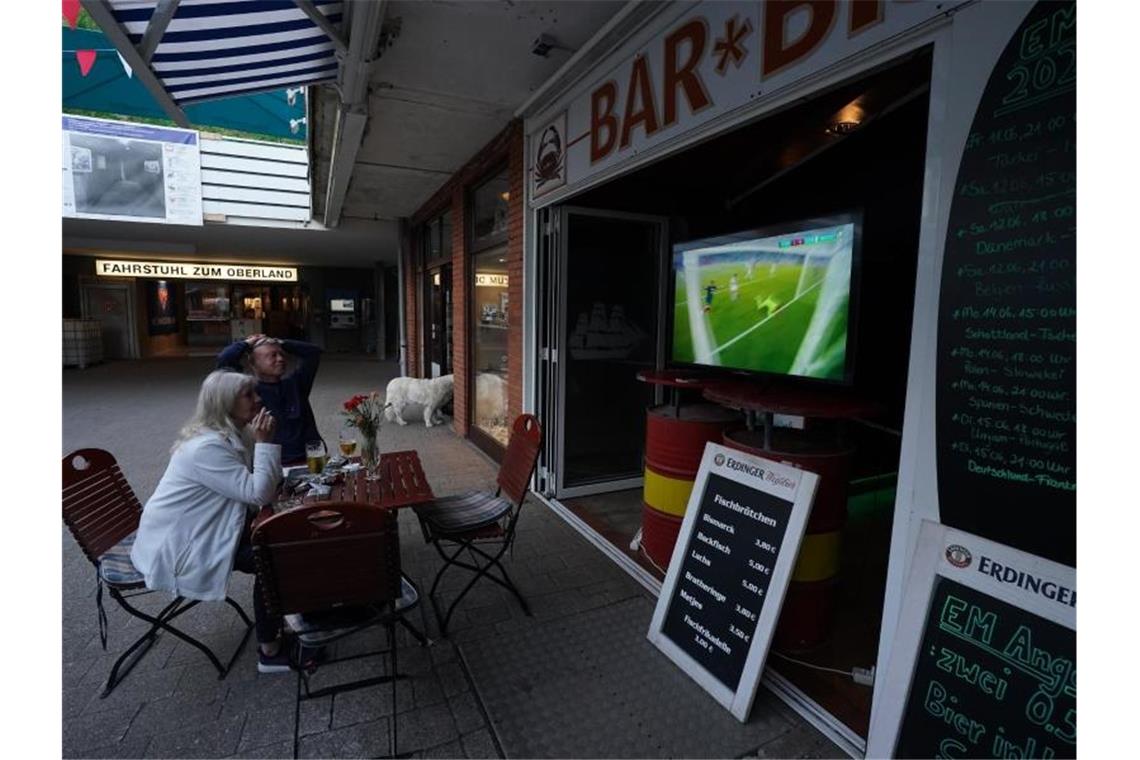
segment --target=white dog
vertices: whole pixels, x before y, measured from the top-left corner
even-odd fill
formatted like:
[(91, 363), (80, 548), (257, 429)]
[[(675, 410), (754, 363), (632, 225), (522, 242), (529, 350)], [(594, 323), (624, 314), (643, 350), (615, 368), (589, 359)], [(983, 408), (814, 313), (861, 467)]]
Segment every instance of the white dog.
[(453, 397), (453, 375), (449, 374), (429, 380), (410, 377), (400, 377), (392, 379), (387, 386), (385, 416), (388, 421), (394, 421), (403, 426), (408, 424), (402, 415), (404, 408), (409, 404), (422, 405), (425, 426), (430, 428), (434, 424), (440, 424), (445, 420), (438, 410)]

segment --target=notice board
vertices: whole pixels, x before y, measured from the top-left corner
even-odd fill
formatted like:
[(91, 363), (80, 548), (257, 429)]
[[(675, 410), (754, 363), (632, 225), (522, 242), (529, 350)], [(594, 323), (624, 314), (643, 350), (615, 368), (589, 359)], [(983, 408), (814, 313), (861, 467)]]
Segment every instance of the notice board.
[(748, 716), (809, 514), (818, 479), (815, 474), (716, 444), (707, 443), (647, 637), (742, 723)]
[(62, 119), (63, 137), (63, 217), (195, 225), (203, 225), (200, 149), (198, 132), (191, 130), (65, 115)]
[(924, 520), (887, 671), (876, 686), (886, 695), (870, 727), (867, 757), (1074, 757), (1076, 753), (1076, 592), (1074, 569), (940, 524)]
[(974, 115), (958, 171), (948, 223), (939, 308), (936, 421), (939, 512), (942, 523), (1075, 567), (1076, 547), (1076, 15), (1074, 2), (1037, 2), (1010, 38), (991, 74)]

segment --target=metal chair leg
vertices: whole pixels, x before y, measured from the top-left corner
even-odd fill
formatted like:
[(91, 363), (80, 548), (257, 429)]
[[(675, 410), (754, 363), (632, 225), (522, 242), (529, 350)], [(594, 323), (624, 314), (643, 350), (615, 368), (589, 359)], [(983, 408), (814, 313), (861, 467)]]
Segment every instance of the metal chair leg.
[(392, 724), (390, 754), (392, 758), (397, 758), (397, 734), (398, 714), (397, 691), (398, 672), (397, 661), (397, 646), (394, 623), (389, 623), (386, 627), (388, 638), (388, 644), (390, 652), (391, 667), (392, 709)]
[[(171, 612), (183, 601), (183, 597), (177, 597), (160, 611), (156, 621), (152, 622), (150, 629), (126, 649), (115, 662), (100, 695), (100, 699), (106, 698), (114, 689), (133, 669), (156, 641), (161, 629), (157, 620), (167, 619)], [(129, 607), (120, 597), (116, 597), (121, 606)], [(126, 666), (120, 674), (120, 668), (125, 664)], [(113, 588), (111, 596), (116, 596)]]
[(252, 632), (253, 625), (240, 606), (228, 599), (239, 611), (247, 626), (245, 633), (225, 667), (210, 648), (169, 624), (172, 620), (198, 605), (198, 600), (188, 602), (180, 596), (162, 611), (158, 617), (149, 616), (128, 604), (122, 595), (112, 587), (110, 594), (128, 614), (151, 623), (152, 631), (145, 635), (153, 639), (160, 628), (196, 648), (207, 656), (219, 674), (219, 680), (224, 679), (244, 648)]
[(302, 674), (304, 669), (300, 665), (302, 646), (299, 639), (294, 642), (296, 649), (297, 675), (297, 682), (295, 702), (294, 730), (293, 745), (293, 760), (297, 759), (299, 746), (299, 728), (302, 684)]

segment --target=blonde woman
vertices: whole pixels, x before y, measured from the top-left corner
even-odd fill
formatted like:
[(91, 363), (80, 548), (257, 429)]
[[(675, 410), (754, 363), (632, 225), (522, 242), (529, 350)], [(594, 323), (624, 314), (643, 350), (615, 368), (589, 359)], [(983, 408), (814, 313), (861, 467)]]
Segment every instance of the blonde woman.
[[(209, 601), (225, 599), (230, 571), (255, 572), (247, 522), (259, 506), (272, 501), (281, 478), (281, 446), (272, 443), (276, 425), (273, 416), (261, 406), (254, 377), (226, 369), (210, 373), (202, 384), (195, 413), (183, 428), (173, 447), (170, 462), (155, 491), (144, 507), (131, 558), (136, 568), (143, 574), (148, 588), (166, 590), (190, 599)], [(289, 669), (285, 650), (280, 645), (280, 620), (266, 619), (259, 583), (254, 584), (254, 612), (259, 650), (259, 672), (282, 672)]]

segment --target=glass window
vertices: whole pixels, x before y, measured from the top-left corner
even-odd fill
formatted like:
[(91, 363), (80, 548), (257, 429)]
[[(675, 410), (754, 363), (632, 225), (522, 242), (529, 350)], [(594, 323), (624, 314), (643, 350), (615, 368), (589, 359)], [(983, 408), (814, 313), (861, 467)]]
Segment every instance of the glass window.
[(449, 210), (439, 218), (441, 242), (440, 249), (443, 257), (450, 259), (452, 252), (452, 233), (451, 214)]
[(229, 289), (227, 285), (221, 284), (192, 282), (186, 285), (186, 303), (187, 312), (186, 316), (189, 321), (207, 321), (228, 320), (230, 316), (230, 308)]
[(473, 196), (473, 247), (477, 247), (482, 242), (487, 242), (506, 235), (508, 226), (508, 217), (510, 194), (508, 172), (504, 169), (501, 173), (475, 189)]
[(474, 275), (472, 322), (475, 326), (473, 342), (474, 382), (473, 424), (481, 430), (505, 446), (510, 438), (507, 418), (508, 320), (510, 306), (508, 292), (508, 273), (506, 259), (506, 245), (472, 256)]
[(423, 259), (420, 265), (429, 266), (451, 258), (452, 249), (451, 230), (451, 213), (448, 211), (423, 225), (421, 232), (421, 248)]

